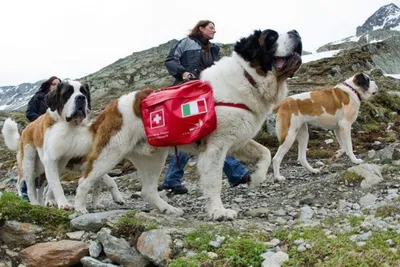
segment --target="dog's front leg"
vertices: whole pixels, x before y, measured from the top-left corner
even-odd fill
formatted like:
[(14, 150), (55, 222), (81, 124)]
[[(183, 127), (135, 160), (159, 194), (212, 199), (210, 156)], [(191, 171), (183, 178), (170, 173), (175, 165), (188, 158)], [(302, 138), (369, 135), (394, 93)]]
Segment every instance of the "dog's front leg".
[(224, 162), (226, 155), (226, 149), (215, 147), (209, 143), (206, 151), (199, 154), (197, 167), (200, 174), (200, 180), (204, 195), (207, 201), (206, 206), (207, 213), (209, 217), (213, 220), (221, 221), (226, 219), (231, 220), (237, 217), (237, 212), (233, 210), (229, 209), (225, 209), (222, 203), (221, 197), (222, 177), (222, 171)]
[(351, 126), (349, 123), (345, 122), (341, 122), (340, 124), (339, 122), (339, 128), (340, 126), (339, 133), (340, 137), (344, 146), (344, 149), (352, 162), (355, 164), (359, 164), (363, 163), (363, 160), (361, 159), (356, 158), (356, 157), (353, 152), (352, 142), (351, 135)]
[(237, 156), (237, 158), (245, 162), (256, 162), (256, 168), (254, 172), (250, 176), (250, 181), (248, 181), (249, 188), (253, 188), (257, 186), (266, 180), (266, 175), (269, 167), (271, 163), (271, 154), (269, 150), (264, 146), (260, 144), (253, 140), (251, 140), (248, 142), (239, 149), (234, 152), (234, 156)]
[(45, 169), (45, 174), (48, 182), (49, 188), (49, 189), (53, 194), (55, 198), (57, 205), (59, 209), (72, 210), (73, 206), (69, 203), (65, 196), (60, 180), (59, 171), (59, 164), (58, 160), (56, 160), (45, 157), (43, 160), (43, 162)]

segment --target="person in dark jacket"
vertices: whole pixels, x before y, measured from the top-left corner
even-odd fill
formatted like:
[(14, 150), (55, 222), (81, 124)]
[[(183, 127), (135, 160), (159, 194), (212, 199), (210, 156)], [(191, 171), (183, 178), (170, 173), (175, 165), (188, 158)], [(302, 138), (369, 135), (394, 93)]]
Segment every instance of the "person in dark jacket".
[[(45, 113), (48, 107), (45, 101), (46, 94), (56, 89), (57, 85), (62, 81), (57, 77), (52, 75), (49, 79), (42, 83), (38, 90), (30, 100), (26, 111), (26, 116), (30, 123), (35, 120)], [(27, 193), (27, 186), (25, 180), (21, 187), (22, 196), (25, 200), (29, 200)], [(38, 182), (38, 178), (36, 178), (36, 182)]]
[(43, 114), (45, 113), (48, 107), (45, 101), (45, 97), (47, 93), (53, 90), (57, 87), (57, 84), (61, 82), (61, 80), (55, 76), (52, 76), (46, 81), (42, 83), (39, 89), (35, 94), (30, 100), (26, 111), (26, 115), (27, 119), (31, 122), (35, 120)]
[[(171, 75), (175, 78), (174, 85), (182, 83), (190, 78), (194, 79), (198, 79), (202, 71), (207, 68), (220, 59), (220, 48), (209, 41), (213, 39), (216, 32), (214, 22), (207, 20), (200, 20), (191, 31), (187, 37), (181, 40), (172, 47), (165, 61), (166, 68)], [(183, 152), (179, 152), (177, 157), (173, 157), (165, 176), (163, 183), (157, 188), (160, 190), (170, 190), (176, 194), (184, 194), (188, 192), (187, 188), (181, 182), (184, 172), (184, 168), (190, 158), (188, 154)], [(227, 156), (225, 162), (223, 170), (227, 177), (231, 186), (234, 187), (240, 184), (247, 183), (250, 179), (249, 171), (245, 168), (233, 157)], [(176, 165), (179, 161), (179, 166)]]

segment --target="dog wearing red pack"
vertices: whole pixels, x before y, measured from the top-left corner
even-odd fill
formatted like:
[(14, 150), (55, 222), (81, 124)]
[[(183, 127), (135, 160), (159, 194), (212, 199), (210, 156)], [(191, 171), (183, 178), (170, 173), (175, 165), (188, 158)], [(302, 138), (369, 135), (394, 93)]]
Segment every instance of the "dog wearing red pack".
[[(294, 30), (280, 34), (273, 30), (256, 30), (250, 35), (237, 41), (231, 56), (224, 57), (201, 73), (200, 80), (211, 85), (215, 104), (216, 128), (212, 133), (193, 143), (177, 146), (179, 150), (198, 155), (198, 170), (200, 174), (200, 181), (206, 202), (206, 210), (208, 217), (214, 220), (234, 219), (237, 215), (236, 211), (225, 208), (221, 200), (222, 173), (223, 163), (227, 154), (233, 155), (240, 160), (255, 163), (255, 170), (250, 176), (249, 187), (254, 187), (265, 181), (268, 168), (271, 162), (270, 150), (251, 139), (257, 134), (271, 110), (273, 106), (281, 102), (287, 95), (286, 79), (293, 76), (301, 64), (302, 43), (299, 33)], [(94, 133), (93, 143), (87, 159), (88, 166), (78, 187), (75, 202), (75, 210), (82, 213), (87, 212), (85, 200), (90, 188), (105, 174), (124, 158), (129, 159), (136, 166), (142, 185), (141, 195), (149, 204), (166, 214), (182, 215), (184, 211), (170, 205), (161, 198), (157, 190), (157, 183), (171, 147), (156, 147), (149, 144), (143, 123), (141, 102), (155, 93), (149, 89), (144, 89), (121, 96), (118, 101), (107, 106), (91, 127)]]

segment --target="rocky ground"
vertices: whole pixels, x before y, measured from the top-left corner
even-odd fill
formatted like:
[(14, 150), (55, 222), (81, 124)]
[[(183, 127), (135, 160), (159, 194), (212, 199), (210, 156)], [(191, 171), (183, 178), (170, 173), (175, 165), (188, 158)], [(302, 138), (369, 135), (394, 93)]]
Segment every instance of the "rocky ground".
[[(310, 138), (308, 156), (312, 165), (322, 169), (320, 174), (311, 175), (298, 164), (295, 145), (283, 160), (281, 172), (288, 180), (280, 183), (273, 183), (271, 169), (268, 175), (268, 180), (258, 188), (250, 190), (244, 185), (231, 189), (225, 178), (223, 182), (222, 199), (226, 207), (237, 210), (240, 214), (235, 221), (221, 222), (209, 221), (205, 215), (203, 198), (194, 165), (186, 168), (185, 181), (190, 193), (183, 195), (173, 195), (161, 191), (162, 196), (171, 204), (184, 210), (185, 214), (179, 218), (158, 214), (140, 198), (140, 186), (134, 167), (121, 163), (112, 173), (126, 201), (124, 207), (113, 203), (108, 192), (102, 192), (103, 210), (90, 209), (90, 214), (81, 216), (49, 208), (32, 206), (15, 195), (15, 153), (8, 151), (0, 139), (0, 206), (0, 267), (9, 266), (152, 266), (186, 267), (191, 266), (347, 266), (400, 266), (400, 144), (400, 83), (373, 69), (370, 73), (382, 91), (370, 101), (362, 104), (359, 117), (353, 125), (352, 137), (355, 153), (366, 161), (363, 165), (353, 166), (345, 155), (337, 161), (332, 158), (338, 146), (332, 132), (310, 128)], [(293, 93), (330, 86), (347, 77), (354, 69), (369, 70), (369, 52), (356, 49), (336, 59), (319, 61), (307, 64), (289, 84)], [(274, 154), (278, 145), (273, 133), (273, 120), (269, 120), (256, 138)], [(78, 174), (66, 173), (63, 177), (63, 185), (69, 200), (73, 202)], [(6, 117), (11, 116), (19, 122), (21, 129), (26, 123), (23, 112), (0, 114), (0, 127)]]
[[(164, 191), (160, 193), (168, 202), (183, 209), (185, 213), (180, 219), (159, 214), (150, 208), (140, 197), (140, 186), (134, 169), (127, 173), (117, 168), (112, 172), (127, 203), (122, 207), (113, 203), (108, 192), (103, 192), (101, 197), (104, 210), (90, 210), (91, 214), (78, 217), (73, 214), (63, 214), (68, 218), (67, 228), (46, 231), (49, 226), (13, 220), (15, 215), (2, 216), (0, 256), (4, 261), (5, 266), (16, 266), (20, 263), (29, 266), (96, 266), (282, 266), (359, 266), (358, 256), (365, 255), (366, 266), (397, 266), (400, 262), (399, 250), (400, 246), (400, 200), (399, 196), (400, 182), (400, 144), (394, 143), (379, 150), (371, 150), (361, 155), (367, 163), (354, 167), (345, 156), (337, 161), (326, 159), (310, 159), (312, 165), (321, 167), (321, 174), (311, 175), (295, 162), (295, 152), (290, 153), (285, 159), (281, 170), (288, 180), (280, 183), (273, 183), (271, 171), (267, 181), (258, 188), (250, 190), (244, 185), (231, 189), (225, 179), (223, 183), (222, 199), (227, 207), (239, 211), (238, 220), (226, 222), (212, 222), (207, 219), (204, 210), (204, 202), (198, 182), (195, 166), (187, 166), (185, 181), (190, 193), (183, 195), (172, 195)], [(14, 191), (15, 174), (12, 170), (1, 183), (9, 191)], [(69, 181), (62, 183), (72, 203), (76, 181)], [(339, 257), (329, 248), (344, 254)], [(4, 208), (6, 204), (0, 202), (0, 212)], [(372, 253), (379, 254), (379, 258), (373, 257)], [(11, 196), (6, 193), (1, 199)], [(54, 264), (63, 261), (64, 265)]]

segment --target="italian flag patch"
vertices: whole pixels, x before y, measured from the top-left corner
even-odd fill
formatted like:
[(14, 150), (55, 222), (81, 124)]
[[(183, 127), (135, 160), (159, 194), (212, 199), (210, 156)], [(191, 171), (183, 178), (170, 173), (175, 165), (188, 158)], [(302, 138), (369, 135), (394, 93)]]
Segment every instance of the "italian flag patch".
[(194, 101), (184, 104), (181, 105), (182, 115), (182, 117), (187, 117), (199, 114), (205, 113), (207, 112), (207, 108), (206, 104), (205, 99), (202, 99)]

